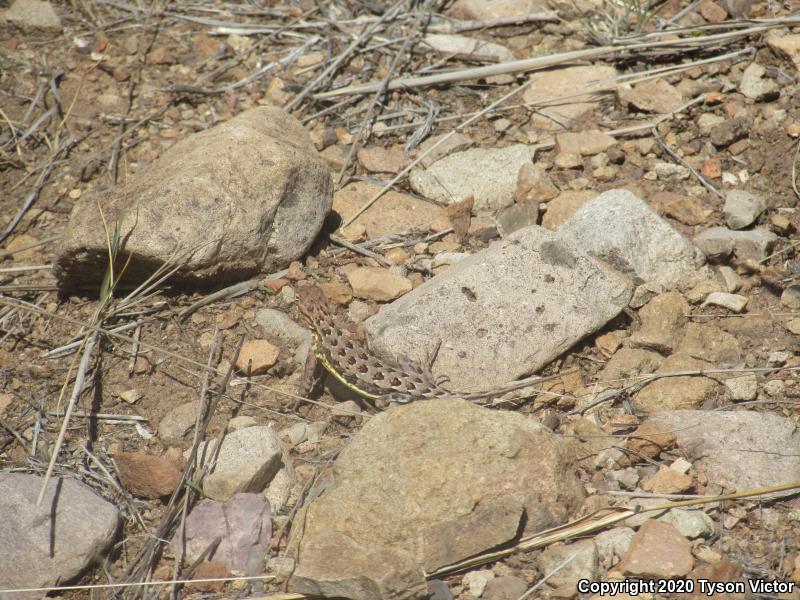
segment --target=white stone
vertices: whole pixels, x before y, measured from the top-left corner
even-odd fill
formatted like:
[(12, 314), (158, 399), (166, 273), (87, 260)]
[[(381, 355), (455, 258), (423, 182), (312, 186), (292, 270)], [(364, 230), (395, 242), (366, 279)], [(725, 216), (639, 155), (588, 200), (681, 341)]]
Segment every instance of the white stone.
[(747, 374), (726, 379), (724, 383), (730, 394), (732, 401), (737, 402), (754, 400), (757, 395), (757, 389), (758, 385), (756, 373), (747, 373)]
[(680, 473), (685, 474), (691, 469), (691, 463), (684, 459), (685, 458), (680, 457), (671, 464), (669, 468)]
[(500, 62), (504, 62), (514, 60), (514, 54), (507, 48), (499, 44), (485, 41), (480, 39), (458, 35), (433, 33), (425, 35), (422, 41), (433, 49), (442, 53), (449, 54), (476, 55), (480, 57), (490, 57), (496, 59)]
[(462, 579), (462, 585), (468, 588), (469, 592), (476, 598), (481, 597), (485, 589), (487, 584), (490, 580), (495, 578), (495, 575), (493, 571), (486, 569), (484, 570), (467, 572)]
[(731, 310), (732, 312), (739, 313), (745, 308), (748, 302), (748, 298), (744, 296), (722, 292), (711, 292), (701, 306), (719, 306)]
[(726, 265), (719, 267), (719, 274), (725, 286), (725, 292), (734, 293), (740, 289), (742, 284), (741, 279), (734, 269)]
[[(277, 434), (272, 428), (265, 426), (253, 426), (230, 433), (224, 438), (213, 471), (203, 480), (203, 492), (207, 497), (223, 502), (228, 500), (238, 492), (258, 492), (263, 491), (276, 474), (281, 466), (283, 454), (283, 446)], [(216, 441), (202, 443), (198, 451), (198, 466), (204, 448), (206, 448), (206, 463), (210, 462), (214, 454)], [(189, 458), (188, 449), (184, 457)]]
[(654, 212), (644, 201), (625, 189), (618, 189), (605, 192), (581, 206), (559, 229), (560, 236), (571, 239), (589, 254), (603, 260), (611, 266), (632, 278), (636, 284), (654, 282), (668, 288), (675, 286), (681, 279), (695, 272), (704, 262), (703, 255), (694, 245)]
[(767, 360), (767, 367), (777, 367), (782, 366), (791, 358), (792, 354), (787, 351), (773, 351), (769, 356)]

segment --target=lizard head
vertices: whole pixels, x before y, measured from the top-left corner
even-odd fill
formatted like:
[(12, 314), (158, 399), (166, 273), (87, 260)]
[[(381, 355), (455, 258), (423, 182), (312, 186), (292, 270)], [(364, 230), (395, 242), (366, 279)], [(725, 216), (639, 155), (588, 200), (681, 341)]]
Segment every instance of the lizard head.
[(320, 313), (325, 311), (327, 306), (327, 300), (321, 288), (313, 284), (311, 285), (299, 286), (295, 288), (295, 292), (299, 309), (304, 318), (312, 325), (319, 321), (320, 317)]

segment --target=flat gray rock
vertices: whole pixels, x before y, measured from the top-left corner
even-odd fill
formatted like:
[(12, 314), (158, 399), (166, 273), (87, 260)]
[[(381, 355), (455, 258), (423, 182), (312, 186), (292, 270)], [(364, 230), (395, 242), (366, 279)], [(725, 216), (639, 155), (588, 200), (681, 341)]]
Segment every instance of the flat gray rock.
[[(205, 498), (198, 502), (186, 519), (185, 528), (185, 560), (193, 562), (199, 558), (217, 537), (222, 539), (213, 554), (206, 559), (224, 563), (228, 569), (237, 571), (247, 576), (254, 576), (263, 572), (272, 532), (270, 503), (259, 493), (238, 493), (224, 503)], [(180, 540), (176, 535), (171, 542), (173, 552), (177, 557), (181, 546)]]
[(472, 37), (450, 34), (433, 33), (425, 35), (422, 42), (432, 49), (446, 55), (475, 55), (479, 57), (490, 57), (500, 62), (512, 61), (515, 57), (511, 51), (505, 46)]
[(460, 399), (443, 399), (398, 406), (372, 417), (340, 454), (333, 468), (331, 485), (306, 510), (302, 528), (290, 541), (290, 547), (299, 546), (298, 567), (290, 584), (292, 591), (332, 598), (349, 598), (362, 600), (417, 599), (428, 597), (423, 574), (534, 532), (560, 524), (575, 514), (584, 497), (583, 487), (575, 472), (577, 447), (527, 417), (513, 412), (490, 410)]
[[(54, 477), (50, 480), (41, 506), (37, 507), (36, 502), (43, 480), (41, 476), (21, 473), (0, 472), (0, 546), (5, 549), (0, 554), (0, 589), (44, 587), (71, 580), (100, 557), (113, 540), (118, 526), (118, 511), (114, 506), (74, 479)], [(9, 599), (23, 597), (18, 595), (8, 595)], [(0, 597), (7, 597), (0, 591)]]
[(559, 235), (573, 240), (587, 253), (603, 260), (616, 269), (632, 278), (636, 284), (656, 283), (668, 289), (673, 287), (684, 277), (696, 271), (704, 262), (704, 255), (693, 244), (665, 221), (642, 200), (628, 190), (619, 189), (608, 191), (581, 205), (558, 230)]
[(55, 273), (61, 286), (68, 289), (100, 282), (107, 268), (108, 254), (106, 232), (98, 212), (98, 203), (103, 209), (105, 221), (112, 234), (118, 220), (124, 243), (119, 269), (131, 254), (132, 258), (124, 273), (125, 281), (142, 281), (163, 263), (182, 265), (171, 281), (208, 285), (235, 281), (286, 267), (305, 252), (312, 243), (332, 205), (331, 181), (328, 168), (319, 156), (308, 134), (296, 119), (276, 107), (259, 107), (245, 112), (224, 123), (179, 141), (152, 163), (110, 191), (86, 194), (75, 204), (55, 264)]
[(475, 197), (474, 210), (498, 210), (512, 204), (519, 169), (522, 165), (531, 163), (535, 153), (533, 147), (521, 144), (517, 144), (505, 148), (497, 149), (476, 148), (450, 155), (436, 162), (427, 169), (417, 169), (412, 171), (409, 177), (410, 186), (422, 196), (448, 204), (462, 200), (469, 196)]
[(725, 204), (723, 208), (723, 216), (727, 225), (731, 229), (738, 230), (743, 229), (753, 224), (766, 209), (766, 205), (763, 199), (749, 192), (741, 190), (729, 190), (726, 194)]
[(768, 413), (748, 411), (720, 411), (674, 410), (654, 414), (649, 420), (676, 432), (679, 450), (709, 482), (721, 485), (728, 491), (742, 491), (785, 484), (800, 480), (800, 435), (793, 420)]
[(733, 253), (741, 260), (751, 259), (756, 260), (763, 260), (769, 253), (778, 239), (777, 235), (766, 229), (760, 228), (744, 231), (737, 231), (722, 227), (712, 227), (695, 236), (694, 243), (709, 259), (722, 259)]
[(449, 388), (458, 391), (492, 389), (538, 370), (585, 336), (599, 329), (626, 306), (632, 294), (629, 284), (622, 277), (602, 268), (570, 242), (543, 228), (534, 226), (517, 231), (485, 250), (468, 257), (386, 307), (365, 323), (371, 347), (377, 354), (395, 362), (400, 354), (422, 361), (441, 342), (433, 372), (450, 377)]

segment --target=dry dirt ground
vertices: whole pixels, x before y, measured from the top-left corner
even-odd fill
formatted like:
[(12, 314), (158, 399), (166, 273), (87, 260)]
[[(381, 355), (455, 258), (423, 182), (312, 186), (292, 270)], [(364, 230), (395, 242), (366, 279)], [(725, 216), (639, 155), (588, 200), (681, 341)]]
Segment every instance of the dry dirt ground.
[[(454, 70), (485, 63), (466, 56), (414, 50), (424, 7), (386, 22), (348, 53), (348, 46), (364, 28), (351, 19), (368, 16), (372, 23), (392, 5), (385, 2), (290, 1), (131, 4), (75, 1), (53, 4), (64, 25), (61, 33), (25, 32), (0, 24), (0, 230), (4, 231), (21, 211), (22, 219), (0, 245), (0, 293), (36, 305), (36, 311), (0, 302), (0, 459), (4, 466), (44, 472), (62, 420), (57, 416), (72, 385), (76, 354), (46, 360), (45, 353), (75, 340), (98, 306), (97, 294), (60, 296), (49, 270), (75, 200), (89, 190), (119, 185), (179, 140), (260, 104), (287, 105), (301, 121), (344, 174), (337, 187), (368, 173), (351, 148), (401, 147), (427, 122), (434, 134), (446, 132), (526, 80), (527, 73), (505, 74), (386, 94), (374, 107), (372, 94), (315, 100), (314, 93), (350, 84), (447, 67)], [(774, 255), (761, 264), (734, 263), (749, 302), (745, 318), (724, 314), (704, 320), (732, 333), (760, 365), (774, 348), (762, 342), (792, 310), (780, 304), (781, 293), (800, 273), (794, 241), (798, 225), (794, 173), (800, 123), (798, 72), (789, 58), (769, 47), (762, 31), (701, 49), (675, 48), (605, 56), (595, 61), (630, 73), (688, 63), (747, 48), (752, 52), (666, 74), (666, 82), (682, 91), (684, 102), (709, 94), (656, 126), (664, 146), (641, 124), (655, 122), (657, 115), (632, 108), (614, 93), (605, 94), (590, 123), (575, 121), (569, 129), (624, 130), (608, 160), (617, 167), (611, 177), (594, 177), (596, 166), (584, 158), (580, 169), (552, 169), (550, 177), (556, 188), (600, 191), (627, 186), (648, 200), (658, 192), (691, 193), (702, 220), (657, 206), (673, 226), (688, 237), (722, 222), (722, 198), (708, 190), (698, 192), (698, 179), (647, 178), (651, 160), (675, 161), (665, 147), (693, 161), (710, 184), (724, 190), (723, 174), (750, 173), (743, 187), (763, 195), (768, 205), (760, 223), (780, 236)], [(92, 360), (89, 383), (78, 400), (77, 411), (140, 415), (151, 432), (172, 407), (199, 397), (201, 372), (161, 353), (142, 350), (134, 355), (130, 344), (103, 337)], [(204, 307), (188, 321), (176, 315), (207, 292), (167, 289), (143, 301), (133, 312), (145, 318), (138, 339), (204, 365), (211, 331), (218, 326), (222, 338), (215, 358), (231, 356), (241, 336), (250, 336), (255, 311), (265, 305), (287, 310), (263, 285), (245, 296)], [(486, 27), (466, 35), (506, 45), (517, 59), (595, 47), (615, 37), (653, 31), (688, 4), (670, 1), (657, 5), (651, 15), (623, 14), (623, 4), (567, 3), (555, 6), (562, 20)], [(359, 425), (331, 419), (330, 410), (245, 386), (223, 395), (207, 431), (213, 437), (232, 415), (248, 415), (279, 430), (301, 420), (332, 422), (321, 445), (298, 457), (301, 485)], [(745, 568), (784, 577), (796, 570), (800, 539), (792, 527), (767, 531), (749, 508), (725, 535), (722, 548)], [(165, 451), (156, 438), (145, 439), (132, 423), (89, 420), (77, 415), (72, 421), (58, 463), (66, 471), (97, 468), (80, 449), (85, 444), (107, 465), (109, 447), (160, 454)], [(534, 110), (513, 100), (502, 111), (478, 119), (463, 130), (481, 147), (497, 147), (519, 142), (543, 144), (537, 160), (552, 165), (557, 152), (533, 122)], [(143, 534), (156, 528), (165, 511), (163, 501), (120, 497), (111, 487), (95, 486), (124, 512), (127, 544), (117, 555), (111, 571), (122, 578), (142, 545)], [(369, 264), (363, 256), (341, 251), (326, 238), (336, 225), (334, 218), (303, 264), (313, 274), (332, 281), (347, 263)], [(752, 408), (797, 419), (797, 339), (781, 325), (781, 339), (769, 338), (792, 355), (782, 373), (786, 396)], [(740, 30), (731, 6), (706, 0), (679, 21), (698, 32)], [(578, 367), (587, 386), (607, 359), (592, 337), (572, 348), (549, 372)], [(740, 131), (729, 144), (712, 145), (696, 124), (710, 106), (727, 119), (741, 119)], [(754, 101), (737, 92), (743, 70), (754, 60), (767, 67), (766, 78), (778, 85), (769, 97)], [(750, 18), (787, 18), (790, 3), (763, 2), (741, 8)], [(517, 409), (544, 418), (571, 408), (530, 402)], [(637, 327), (636, 311), (627, 311), (600, 333)], [(261, 69), (306, 43), (314, 35), (324, 40), (272, 69)], [(217, 21), (241, 24), (239, 32), (223, 33)], [(359, 138), (366, 114), (371, 116), (372, 136)], [(84, 583), (105, 582), (101, 570), (86, 574)], [(527, 568), (524, 555), (507, 559), (511, 568)], [(473, 251), (486, 243), (469, 237), (464, 245)], [(162, 575), (172, 571), (166, 560), (156, 567)], [(126, 322), (132, 315), (121, 315), (106, 327)], [(327, 77), (314, 79), (343, 56)], [(797, 504), (788, 501), (777, 508), (788, 513)], [(123, 398), (128, 390), (136, 390), (134, 403)], [(244, 28), (254, 24), (263, 28), (255, 35)], [(317, 400), (334, 403), (326, 391)], [(133, 504), (144, 522), (132, 518)], [(439, 111), (428, 119), (433, 102)], [(403, 178), (397, 188), (409, 191)]]

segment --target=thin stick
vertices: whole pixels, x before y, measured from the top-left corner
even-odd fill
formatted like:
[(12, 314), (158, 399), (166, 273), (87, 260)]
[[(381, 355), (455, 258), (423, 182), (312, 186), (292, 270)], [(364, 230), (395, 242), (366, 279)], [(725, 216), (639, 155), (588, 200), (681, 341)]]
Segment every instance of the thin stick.
[[(114, 414), (108, 413), (87, 413), (79, 411), (75, 411), (70, 414), (75, 417), (103, 420), (130, 421), (135, 422), (146, 422), (148, 418), (137, 415)], [(48, 411), (46, 414), (57, 417), (63, 417), (67, 415), (67, 413), (63, 411)]]
[(44, 476), (42, 486), (36, 502), (36, 506), (41, 506), (47, 487), (48, 481), (52, 474), (68, 425), (73, 409), (82, 390), (86, 372), (91, 355), (97, 339), (99, 335), (98, 332), (93, 332), (88, 340), (78, 369), (71, 396), (69, 400), (65, 414), (59, 434), (53, 448), (51, 458)]
[(37, 248), (44, 245), (57, 240), (61, 239), (61, 235), (52, 235), (38, 242), (35, 242), (31, 244), (27, 244), (18, 248), (14, 248), (13, 250), (0, 250), (0, 259), (2, 259), (13, 254), (18, 254), (27, 250), (31, 250), (33, 248)]
[[(337, 179), (338, 185), (341, 185), (344, 176), (353, 158), (366, 141), (371, 134), (372, 127), (374, 123), (374, 116), (377, 108), (384, 96), (388, 85), (394, 74), (401, 58), (406, 52), (411, 43), (412, 35), (405, 38), (401, 47), (395, 54), (387, 70), (386, 76), (383, 78), (381, 87), (375, 93), (363, 119), (359, 135), (348, 151), (348, 154), (340, 170)], [(419, 22), (412, 28), (418, 30)]]
[(332, 234), (328, 238), (336, 244), (362, 255), (372, 258), (387, 267), (392, 266), (394, 263), (381, 255), (356, 244), (351, 243), (338, 236)]
[(0, 244), (4, 241), (15, 229), (24, 216), (30, 208), (37, 200), (45, 183), (53, 169), (57, 161), (62, 155), (66, 155), (80, 140), (72, 138), (52, 154), (46, 165), (42, 170), (35, 184), (33, 189), (26, 198), (21, 207), (4, 232), (0, 236)]
[(436, 24), (432, 25), (427, 28), (427, 32), (458, 33), (476, 30), (483, 30), (498, 27), (521, 25), (533, 22), (558, 22), (559, 19), (557, 11), (542, 11), (523, 15), (501, 17), (493, 19), (477, 20), (455, 21), (449, 21), (442, 24)]
[(656, 127), (652, 127), (651, 132), (654, 138), (659, 144), (671, 157), (689, 170), (705, 188), (715, 194), (719, 197), (723, 198), (725, 196), (718, 190), (693, 167), (669, 147), (658, 132)]
[[(295, 108), (302, 102), (305, 97), (315, 89), (332, 74), (336, 72), (341, 64), (363, 43), (388, 20), (395, 18), (403, 5), (399, 2), (390, 10), (385, 12), (379, 19), (369, 26), (364, 28), (361, 34), (355, 38), (347, 48), (323, 71), (313, 80), (296, 96), (283, 107), (286, 112), (289, 112)], [(378, 90), (381, 87), (379, 83)]]
[(49, 270), (52, 269), (52, 265), (46, 264), (48, 265), (38, 265), (26, 266), (12, 267), (4, 268), (0, 269), (0, 274), (5, 273), (17, 273), (33, 271)]
[[(271, 581), (276, 577), (269, 575), (260, 575), (258, 576), (249, 576), (222, 578), (211, 578), (180, 580), (157, 581), (84, 585), (30, 588), (4, 589), (3, 594), (7, 593), (56, 592), (78, 590), (86, 590), (141, 587), (182, 584), (189, 584), (215, 582), (247, 581), (258, 580)], [(307, 596), (295, 594), (295, 595), (285, 597), (288, 600), (301, 600)]]
[[(638, 43), (622, 46), (605, 46), (568, 52), (541, 57), (511, 61), (494, 65), (470, 68), (446, 73), (397, 79), (388, 85), (389, 90), (413, 88), (484, 78), (496, 75), (510, 74), (542, 69), (563, 63), (600, 58), (608, 55), (635, 50), (647, 50), (658, 47), (693, 46), (691, 47), (710, 45), (733, 38), (743, 37), (786, 25), (777, 23), (763, 25), (742, 30), (679, 40), (670, 39)], [(344, 95), (372, 93), (380, 89), (380, 83), (371, 83), (332, 90), (314, 95), (319, 99)]]

